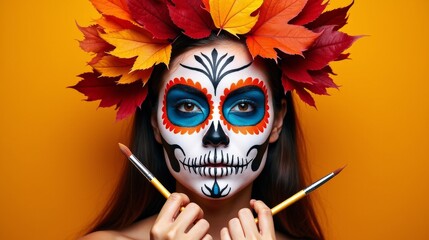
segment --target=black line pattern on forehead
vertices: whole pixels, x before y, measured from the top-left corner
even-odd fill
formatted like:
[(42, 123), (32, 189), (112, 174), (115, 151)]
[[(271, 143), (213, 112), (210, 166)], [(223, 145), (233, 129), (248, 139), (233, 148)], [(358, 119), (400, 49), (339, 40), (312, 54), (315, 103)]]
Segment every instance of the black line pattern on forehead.
[(183, 67), (192, 70), (200, 72), (207, 76), (212, 83), (214, 87), (216, 94), (216, 89), (219, 83), (226, 75), (242, 70), (246, 68), (252, 64), (252, 62), (238, 68), (231, 69), (227, 71), (223, 72), (228, 65), (234, 60), (235, 56), (229, 56), (227, 59), (228, 52), (218, 58), (218, 51), (214, 48), (211, 53), (211, 58), (203, 53), (200, 53), (202, 57), (194, 55), (195, 60), (204, 68), (191, 67), (183, 64), (179, 64)]

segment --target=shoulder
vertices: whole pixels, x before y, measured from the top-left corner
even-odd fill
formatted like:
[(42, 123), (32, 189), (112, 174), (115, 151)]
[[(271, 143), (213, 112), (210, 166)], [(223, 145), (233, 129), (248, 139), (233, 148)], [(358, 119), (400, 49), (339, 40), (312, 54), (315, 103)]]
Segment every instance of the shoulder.
[(124, 229), (116, 231), (99, 231), (91, 233), (77, 240), (129, 240), (146, 239), (150, 239), (150, 230), (156, 218), (156, 215), (140, 221)]
[(157, 215), (155, 215), (148, 218), (147, 218), (135, 223), (128, 227), (120, 231), (120, 233), (130, 237), (133, 238), (146, 239), (150, 239), (150, 231), (157, 217)]
[(113, 231), (99, 231), (88, 234), (77, 240), (135, 240), (133, 239), (128, 237), (119, 232)]

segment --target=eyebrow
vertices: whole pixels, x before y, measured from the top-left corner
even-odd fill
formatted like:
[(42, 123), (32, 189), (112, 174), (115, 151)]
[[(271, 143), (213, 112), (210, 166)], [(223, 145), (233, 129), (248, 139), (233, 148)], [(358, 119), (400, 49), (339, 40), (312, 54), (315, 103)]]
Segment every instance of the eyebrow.
[(195, 96), (201, 97), (202, 98), (207, 99), (206, 95), (204, 93), (197, 89), (193, 87), (187, 85), (181, 84), (177, 84), (173, 86), (172, 86), (169, 91), (176, 89), (186, 92)]
[(244, 86), (237, 89), (236, 89), (229, 94), (228, 95), (228, 96), (232, 96), (241, 95), (241, 94), (249, 92), (251, 90), (256, 89), (254, 90), (259, 90), (263, 92), (263, 91), (260, 87), (253, 85), (249, 86)]

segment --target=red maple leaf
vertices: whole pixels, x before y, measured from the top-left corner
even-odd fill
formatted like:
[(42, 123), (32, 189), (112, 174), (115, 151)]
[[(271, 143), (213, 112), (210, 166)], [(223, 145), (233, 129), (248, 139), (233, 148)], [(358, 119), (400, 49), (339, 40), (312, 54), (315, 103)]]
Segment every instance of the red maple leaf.
[(348, 54), (342, 53), (347, 49), (360, 37), (354, 37), (335, 30), (336, 26), (324, 26), (314, 30), (316, 32), (322, 32), (318, 39), (314, 42), (310, 50), (304, 52), (304, 58), (297, 56), (284, 56), (281, 66), (282, 70), (282, 82), (286, 90), (295, 90), (302, 100), (312, 106), (316, 106), (314, 100), (311, 96), (308, 91), (318, 94), (328, 95), (326, 88), (336, 88), (338, 87), (332, 80), (329, 74), (333, 74), (332, 70), (329, 66), (330, 62), (347, 58)]
[(101, 38), (99, 34), (103, 29), (97, 25), (93, 25), (86, 27), (82, 27), (78, 25), (77, 26), (84, 36), (84, 40), (78, 42), (81, 48), (81, 49), (87, 52), (98, 53), (112, 50), (114, 47)]
[(171, 18), (175, 24), (179, 27), (184, 30), (184, 34), (190, 37), (195, 39), (199, 39), (207, 37), (211, 34), (212, 29), (215, 29), (214, 24), (212, 19), (209, 13), (203, 7), (201, 0), (173, 0), (174, 5), (170, 4), (168, 6), (169, 11)]
[(305, 6), (301, 12), (293, 19), (289, 22), (290, 24), (299, 25), (304, 25), (309, 23), (313, 21), (319, 17), (325, 9), (328, 3), (323, 4), (323, 0), (308, 0)]
[(306, 26), (310, 29), (314, 29), (322, 26), (331, 25), (336, 25), (335, 30), (338, 30), (347, 24), (348, 16), (348, 12), (351, 7), (354, 3), (354, 1), (351, 1), (353, 2), (349, 5), (345, 7), (336, 9), (322, 13), (316, 20)]
[(174, 24), (169, 15), (166, 0), (129, 0), (128, 5), (132, 16), (135, 21), (141, 25), (148, 31), (156, 38), (164, 40), (167, 39), (172, 39), (176, 38), (180, 31)]
[(147, 86), (143, 86), (142, 81), (137, 81), (130, 84), (116, 84), (119, 78), (101, 77), (99, 72), (87, 72), (78, 76), (83, 79), (75, 85), (70, 87), (82, 93), (87, 97), (86, 101), (92, 101), (101, 100), (99, 107), (110, 107), (115, 105), (118, 110), (116, 119), (120, 120), (134, 113), (136, 109), (140, 106), (147, 96)]
[(354, 37), (334, 30), (335, 26), (325, 26), (314, 30), (316, 32), (321, 32), (319, 38), (315, 41), (310, 50), (306, 51), (303, 58), (299, 56), (285, 56), (283, 61), (282, 68), (287, 76), (296, 81), (309, 83), (313, 82), (309, 76), (307, 70), (319, 70), (327, 66), (332, 61), (342, 59), (348, 55), (342, 52), (349, 48), (358, 37)]
[(313, 98), (310, 93), (306, 90), (305, 91), (305, 86), (301, 83), (294, 81), (290, 79), (284, 74), (282, 74), (282, 84), (285, 92), (290, 91), (295, 91), (298, 95), (303, 101), (311, 106), (316, 107), (315, 104), (315, 102)]

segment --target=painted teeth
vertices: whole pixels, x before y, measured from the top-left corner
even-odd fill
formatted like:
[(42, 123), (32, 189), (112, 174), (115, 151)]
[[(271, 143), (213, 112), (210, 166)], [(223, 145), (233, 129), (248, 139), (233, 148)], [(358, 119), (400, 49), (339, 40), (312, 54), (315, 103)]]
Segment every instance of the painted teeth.
[(244, 172), (248, 167), (249, 165), (242, 166), (238, 166), (218, 167), (208, 167), (202, 166), (204, 167), (196, 166), (192, 166), (186, 165), (182, 163), (183, 166), (185, 170), (190, 172), (191, 173), (198, 174), (202, 176), (218, 177), (222, 177), (234, 174), (240, 174)]
[[(220, 149), (220, 154), (215, 150), (214, 152), (210, 151), (207, 153), (198, 157), (190, 158), (184, 158), (183, 160), (179, 160), (185, 171), (189, 171), (189, 173), (199, 174), (200, 176), (221, 177), (230, 175), (235, 174), (240, 174), (244, 172), (249, 166), (253, 159), (250, 161), (244, 158), (241, 158), (238, 156), (226, 154)], [(212, 166), (214, 164), (221, 164), (217, 167)], [(215, 158), (212, 157), (215, 156)]]

